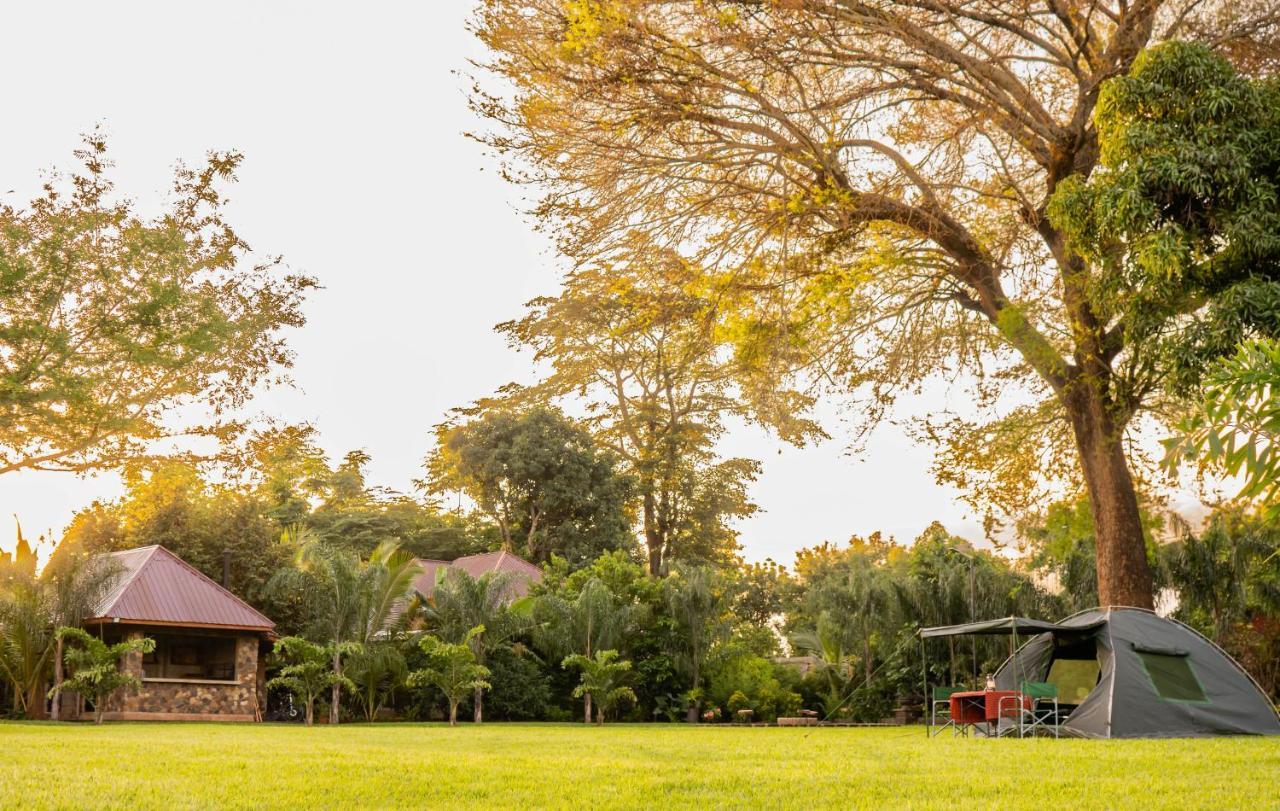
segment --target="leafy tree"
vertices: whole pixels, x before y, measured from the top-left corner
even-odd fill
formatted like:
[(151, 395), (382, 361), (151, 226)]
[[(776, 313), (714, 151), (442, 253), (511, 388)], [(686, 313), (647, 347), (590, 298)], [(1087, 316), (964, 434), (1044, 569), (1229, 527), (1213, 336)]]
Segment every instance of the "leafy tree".
[[(1027, 566), (1060, 587), (1064, 611), (1073, 612), (1099, 606), (1093, 521), (1086, 496), (1053, 502), (1042, 512), (1026, 516), (1018, 522), (1018, 533)], [(1158, 544), (1155, 536), (1165, 528), (1165, 522), (1150, 499), (1141, 498), (1141, 513), (1148, 558), (1152, 564), (1155, 581), (1159, 587), (1165, 585), (1163, 569), (1158, 564)]]
[(350, 680), (333, 669), (333, 662), (339, 661), (341, 656), (353, 654), (360, 648), (353, 643), (344, 643), (335, 650), (330, 647), (316, 644), (300, 637), (285, 637), (278, 640), (274, 647), (274, 654), (285, 663), (278, 675), (267, 682), (268, 689), (285, 689), (303, 701), (305, 709), (305, 725), (313, 725), (315, 701), (327, 690), (344, 687), (354, 692), (357, 686)]
[(617, 471), (613, 456), (597, 448), (590, 435), (554, 409), (539, 407), (519, 413), (503, 409), (484, 409), (467, 414), (473, 418), (460, 424), (445, 423), (437, 428), (437, 447), (428, 460), (429, 486), (434, 492), (461, 491), (474, 501), (478, 508), (498, 524), (504, 549), (515, 552), (517, 542), (532, 561), (545, 562), (553, 553), (585, 563), (604, 551), (629, 548), (632, 544), (626, 507), (631, 481)]
[[(510, 644), (512, 640), (529, 628), (529, 601), (514, 599), (514, 576), (509, 573), (486, 573), (475, 579), (463, 571), (442, 569), (437, 574), (438, 580), (423, 614), (428, 624), (443, 639), (465, 641), (471, 646), (478, 664), (487, 666), (489, 657), (493, 652)], [(486, 686), (476, 688), (473, 698), (474, 722), (483, 722), (483, 692)]]
[[(538, 215), (577, 262), (603, 261), (623, 251), (636, 232), (704, 268), (708, 285), (722, 283), (724, 336), (743, 360), (755, 412), (767, 420), (780, 412), (766, 394), (799, 375), (864, 395), (859, 412), (873, 425), (900, 392), (937, 376), (969, 386), (980, 420), (942, 421), (923, 433), (941, 443), (939, 475), (985, 503), (997, 498), (1006, 511), (1032, 504), (1048, 473), (1069, 476), (1087, 489), (1095, 517), (1102, 602), (1151, 607), (1153, 595), (1125, 434), (1163, 391), (1171, 363), (1158, 336), (1194, 330), (1199, 316), (1158, 306), (1149, 330), (1131, 331), (1153, 298), (1131, 295), (1133, 279), (1068, 238), (1078, 231), (1050, 214), (1050, 203), (1066, 179), (1091, 177), (1114, 129), (1094, 123), (1104, 80), (1127, 73), (1146, 44), (1175, 37), (1223, 42), (1250, 65), (1274, 59), (1274, 12), (1269, 6), (1172, 0), (1137, 5), (1073, 2), (1051, 7), (1010, 3), (983, 9), (955, 1), (906, 5), (886, 0), (714, 4), (485, 0), (475, 29), (494, 54), (487, 67), (504, 81), (501, 96), (476, 91), (475, 106), (497, 126), (485, 141), (508, 156), (510, 176), (539, 185)], [(1004, 409), (1015, 393), (1036, 404)]]
[(215, 581), (222, 582), (224, 557), (229, 557), (229, 589), (270, 616), (287, 622), (291, 618), (283, 606), (271, 600), (264, 587), (275, 572), (289, 563), (290, 548), (276, 542), (280, 530), (269, 518), (267, 505), (253, 493), (229, 484), (210, 484), (207, 475), (189, 460), (170, 460), (146, 465), (130, 464), (124, 472), (125, 495), (113, 503), (97, 502), (76, 514), (64, 535), (64, 541), (90, 552), (109, 552), (156, 544), (162, 545)]
[(519, 642), (491, 651), (486, 667), (490, 667), (492, 688), (484, 698), (485, 712), (488, 717), (511, 721), (548, 720), (552, 705), (552, 679), (550, 666), (525, 645)]
[(449, 722), (452, 727), (457, 725), (457, 705), (470, 694), (489, 689), (489, 669), (477, 663), (476, 655), (470, 643), (474, 637), (482, 635), (485, 630), (483, 626), (476, 626), (467, 633), (460, 643), (448, 643), (435, 636), (427, 635), (420, 640), (420, 647), (427, 660), (427, 667), (411, 672), (408, 681), (409, 685), (416, 687), (431, 685), (439, 689), (446, 697), (449, 707)]
[(1258, 614), (1280, 616), (1280, 528), (1258, 516), (1240, 508), (1215, 510), (1200, 533), (1185, 532), (1182, 537), (1160, 549), (1169, 573), (1170, 586), (1175, 589), (1178, 597), (1177, 616), (1202, 630), (1218, 644), (1228, 645), (1232, 628)]
[(623, 700), (636, 701), (634, 690), (622, 683), (631, 666), (631, 661), (619, 660), (619, 653), (615, 650), (600, 650), (590, 657), (575, 653), (564, 659), (563, 666), (577, 668), (581, 672), (579, 685), (574, 689), (573, 695), (584, 699), (590, 708), (593, 697), (596, 710), (596, 724), (603, 725), (607, 713)]
[(395, 643), (384, 641), (377, 641), (359, 647), (345, 662), (345, 673), (351, 683), (348, 689), (355, 695), (364, 712), (366, 720), (372, 722), (396, 690), (405, 684), (408, 675), (407, 662)]
[(1166, 442), (1166, 464), (1171, 470), (1186, 459), (1198, 459), (1220, 467), (1227, 475), (1244, 477), (1244, 485), (1238, 497), (1270, 503), (1273, 516), (1280, 510), (1280, 395), (1280, 341), (1253, 341), (1240, 346), (1235, 355), (1214, 364), (1205, 377), (1201, 406), (1180, 423), (1181, 433)]
[(63, 626), (57, 629), (56, 636), (65, 643), (72, 643), (64, 649), (64, 659), (70, 675), (60, 687), (50, 691), (50, 696), (54, 695), (54, 690), (72, 691), (91, 698), (94, 705), (95, 724), (101, 724), (107, 699), (114, 692), (121, 689), (140, 689), (142, 683), (136, 676), (119, 668), (125, 656), (134, 653), (151, 653), (155, 648), (155, 640), (145, 637), (134, 638), (110, 645), (79, 628)]
[(736, 568), (737, 590), (733, 610), (736, 616), (744, 622), (768, 628), (782, 612), (787, 601), (792, 584), (786, 568), (767, 558), (763, 563), (743, 563)]
[[(242, 156), (235, 152), (211, 152), (204, 167), (177, 167), (169, 210), (155, 219), (143, 219), (130, 200), (115, 195), (104, 139), (92, 133), (75, 154), (82, 166), (68, 177), (56, 173), (26, 209), (0, 204), (0, 381), (0, 473), (28, 469), (86, 472), (155, 454), (161, 441), (180, 436), (227, 438), (239, 427), (227, 416), (245, 402), (256, 386), (292, 362), (280, 331), (303, 325), (302, 298), (316, 282), (305, 276), (281, 271), (280, 259), (250, 262), (248, 247), (225, 220), (222, 185), (233, 179)], [(195, 403), (207, 406), (213, 421), (200, 425), (182, 419), (183, 407)]]
[[(555, 397), (587, 402), (590, 429), (623, 461), (638, 483), (642, 530), (648, 550), (650, 574), (659, 575), (667, 558), (728, 562), (737, 546), (736, 534), (726, 522), (755, 512), (745, 490), (759, 472), (759, 464), (747, 459), (720, 460), (714, 450), (727, 418), (748, 417), (748, 408), (736, 390), (735, 359), (724, 352), (717, 338), (717, 291), (702, 283), (699, 271), (673, 252), (660, 250), (641, 239), (633, 239), (618, 258), (570, 273), (557, 297), (534, 299), (525, 318), (498, 325), (514, 345), (532, 348), (535, 361), (550, 363), (550, 374), (537, 385), (514, 393), (533, 402)], [(818, 432), (814, 426), (796, 419), (789, 437), (798, 442)], [(801, 394), (789, 392), (789, 400), (806, 403)]]

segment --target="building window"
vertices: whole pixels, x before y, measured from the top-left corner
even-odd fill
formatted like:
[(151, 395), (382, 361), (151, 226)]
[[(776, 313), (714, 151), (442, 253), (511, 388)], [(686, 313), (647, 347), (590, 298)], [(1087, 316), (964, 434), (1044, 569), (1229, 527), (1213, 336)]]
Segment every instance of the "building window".
[(156, 640), (155, 650), (143, 657), (143, 678), (158, 679), (182, 679), (220, 681), (234, 681), (236, 676), (235, 667), (236, 641), (235, 637), (158, 635), (147, 634)]

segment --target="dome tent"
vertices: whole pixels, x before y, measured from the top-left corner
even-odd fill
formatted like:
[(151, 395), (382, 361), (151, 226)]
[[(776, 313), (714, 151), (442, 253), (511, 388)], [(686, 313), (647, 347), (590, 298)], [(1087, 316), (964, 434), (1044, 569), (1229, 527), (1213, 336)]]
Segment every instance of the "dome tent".
[(1239, 664), (1214, 643), (1186, 625), (1143, 609), (1117, 607), (1084, 611), (1058, 623), (1033, 629), (1038, 632), (1000, 667), (995, 676), (997, 689), (1016, 689), (1023, 680), (1055, 683), (1063, 709), (1062, 733), (1088, 738), (1183, 737), (1237, 734), (1280, 734), (1280, 717), (1266, 695)]

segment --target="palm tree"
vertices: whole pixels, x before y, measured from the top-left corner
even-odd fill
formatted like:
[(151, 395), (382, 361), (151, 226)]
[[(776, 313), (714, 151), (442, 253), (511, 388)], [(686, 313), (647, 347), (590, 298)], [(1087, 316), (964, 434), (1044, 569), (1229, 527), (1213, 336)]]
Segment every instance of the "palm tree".
[(488, 668), (478, 663), (472, 642), (484, 634), (486, 629), (482, 626), (476, 626), (464, 634), (460, 642), (448, 643), (433, 635), (426, 635), (420, 639), (419, 645), (427, 661), (427, 667), (409, 674), (408, 683), (412, 686), (432, 685), (440, 689), (448, 701), (450, 726), (457, 726), (457, 707), (461, 700), (470, 692), (477, 694), (490, 687), (488, 680), (490, 673)]
[[(16, 711), (30, 716), (41, 703), (51, 668), (53, 672), (52, 719), (59, 719), (61, 686), (63, 678), (63, 638), (54, 632), (61, 626), (78, 626), (97, 604), (118, 573), (118, 568), (106, 557), (92, 555), (66, 545), (58, 548), (42, 573), (36, 574), (34, 553), (16, 554), (12, 563), (6, 559), (0, 575), (0, 676), (12, 686)], [(20, 549), (29, 549), (19, 534)]]
[(618, 659), (619, 653), (615, 650), (601, 650), (591, 657), (576, 653), (563, 659), (563, 666), (578, 668), (581, 672), (579, 685), (573, 691), (574, 697), (594, 696), (596, 700), (596, 724), (603, 725), (606, 713), (624, 699), (634, 702), (636, 698), (631, 688), (621, 683), (632, 666), (630, 661)]
[[(514, 576), (505, 572), (490, 572), (475, 578), (461, 570), (447, 570), (443, 568), (437, 574), (438, 582), (423, 610), (427, 624), (443, 639), (459, 643), (465, 639), (473, 651), (480, 666), (485, 666), (491, 652), (507, 644), (530, 627), (531, 599), (512, 599)], [(483, 687), (476, 687), (473, 696), (474, 722), (483, 723)], [(481, 627), (481, 632), (471, 633), (477, 627)]]
[(69, 640), (75, 644), (65, 650), (66, 663), (71, 671), (71, 676), (66, 681), (66, 689), (91, 697), (94, 704), (95, 724), (101, 724), (107, 698), (114, 692), (122, 688), (138, 689), (142, 682), (132, 674), (121, 670), (119, 666), (122, 659), (130, 653), (149, 653), (155, 649), (155, 640), (144, 637), (129, 639), (113, 645), (109, 645), (78, 627), (60, 627), (55, 634), (61, 640)]
[(829, 612), (823, 612), (817, 619), (814, 629), (796, 632), (792, 637), (792, 645), (817, 659), (817, 670), (827, 682), (827, 693), (823, 700), (823, 709), (828, 717), (835, 715), (846, 700), (855, 671), (855, 658), (850, 649), (847, 626), (835, 620)]
[(724, 637), (729, 628), (727, 614), (729, 606), (729, 596), (714, 569), (708, 566), (675, 565), (672, 574), (665, 583), (668, 607), (680, 626), (682, 648), (677, 654), (691, 677), (690, 703), (687, 719), (695, 723), (700, 716), (702, 668), (706, 657), (715, 642)]
[[(318, 645), (300, 637), (284, 637), (276, 642), (273, 653), (285, 663), (278, 676), (269, 681), (267, 687), (285, 689), (303, 701), (305, 725), (312, 726), (314, 718), (314, 706), (316, 698), (339, 681), (349, 688), (355, 687), (331, 669), (332, 652), (325, 646)], [(348, 643), (348, 649), (354, 647), (354, 643)]]
[(352, 684), (350, 688), (364, 709), (366, 720), (372, 722), (393, 692), (405, 683), (408, 673), (405, 657), (395, 644), (384, 640), (363, 645), (350, 656), (346, 664), (346, 672)]
[[(554, 658), (561, 658), (576, 654), (591, 658), (598, 651), (618, 645), (624, 636), (636, 613), (636, 607), (621, 604), (607, 585), (597, 578), (591, 578), (583, 586), (575, 598), (571, 601), (554, 594), (546, 594), (537, 598), (533, 607), (535, 643)], [(584, 722), (591, 723), (593, 694), (587, 690), (575, 696), (584, 698)]]
[(330, 724), (339, 724), (341, 690), (344, 684), (343, 657), (354, 649), (348, 644), (367, 645), (387, 634), (393, 620), (405, 621), (404, 606), (408, 603), (413, 581), (419, 570), (416, 560), (393, 540), (383, 541), (371, 554), (367, 561), (361, 561), (355, 553), (313, 537), (303, 537), (296, 553), (297, 571), (285, 570), (272, 579), (271, 589), (294, 588), (308, 591), (320, 634), (328, 640), (335, 679), (331, 687)]

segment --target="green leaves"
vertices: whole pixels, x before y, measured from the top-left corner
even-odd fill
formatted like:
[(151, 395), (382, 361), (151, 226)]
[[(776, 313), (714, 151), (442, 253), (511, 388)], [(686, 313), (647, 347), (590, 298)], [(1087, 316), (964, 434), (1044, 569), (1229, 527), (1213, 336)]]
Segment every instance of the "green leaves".
[(631, 661), (621, 659), (617, 650), (600, 650), (590, 657), (580, 654), (569, 655), (561, 664), (566, 668), (574, 668), (580, 671), (580, 680), (573, 692), (574, 697), (590, 696), (597, 709), (597, 721), (602, 724), (605, 714), (623, 700), (635, 702), (636, 696), (632, 689), (623, 683), (632, 667)]
[(61, 691), (75, 692), (94, 698), (96, 720), (100, 723), (106, 698), (115, 691), (124, 688), (136, 690), (142, 686), (140, 680), (131, 673), (120, 669), (120, 662), (130, 653), (149, 653), (155, 650), (155, 640), (145, 637), (132, 638), (110, 645), (77, 627), (62, 627), (57, 630), (57, 637), (65, 642), (64, 660), (70, 672), (63, 684), (50, 690), (50, 697)]
[[(178, 167), (171, 211), (150, 221), (139, 217), (130, 201), (114, 194), (102, 140), (89, 137), (78, 154), (83, 167), (69, 177), (55, 174), (42, 195), (25, 208), (0, 205), (0, 473), (25, 468), (90, 471), (156, 452), (156, 440), (191, 435), (221, 439), (237, 426), (226, 415), (246, 401), (255, 387), (292, 360), (279, 331), (304, 324), (301, 301), (315, 281), (283, 270), (279, 259), (251, 262), (247, 247), (224, 220), (219, 185), (233, 177), (239, 153), (213, 153), (205, 170)], [(205, 424), (182, 424), (173, 419), (176, 408), (198, 402), (212, 413)]]
[(1200, 461), (1217, 467), (1230, 476), (1242, 476), (1245, 481), (1238, 497), (1245, 499), (1257, 499), (1271, 504), (1271, 509), (1280, 513), (1280, 341), (1251, 341), (1240, 346), (1235, 355), (1216, 363), (1207, 374), (1202, 398), (1193, 412), (1178, 425), (1179, 433), (1164, 442), (1166, 453), (1164, 464), (1170, 472), (1186, 461)]
[(479, 664), (470, 643), (485, 632), (484, 625), (479, 625), (469, 630), (460, 643), (446, 642), (433, 634), (420, 638), (419, 646), (427, 661), (427, 667), (410, 672), (407, 683), (411, 687), (434, 686), (444, 694), (450, 704), (450, 724), (456, 726), (456, 711), (458, 703), (474, 691), (478, 692), (489, 689), (489, 668)]

